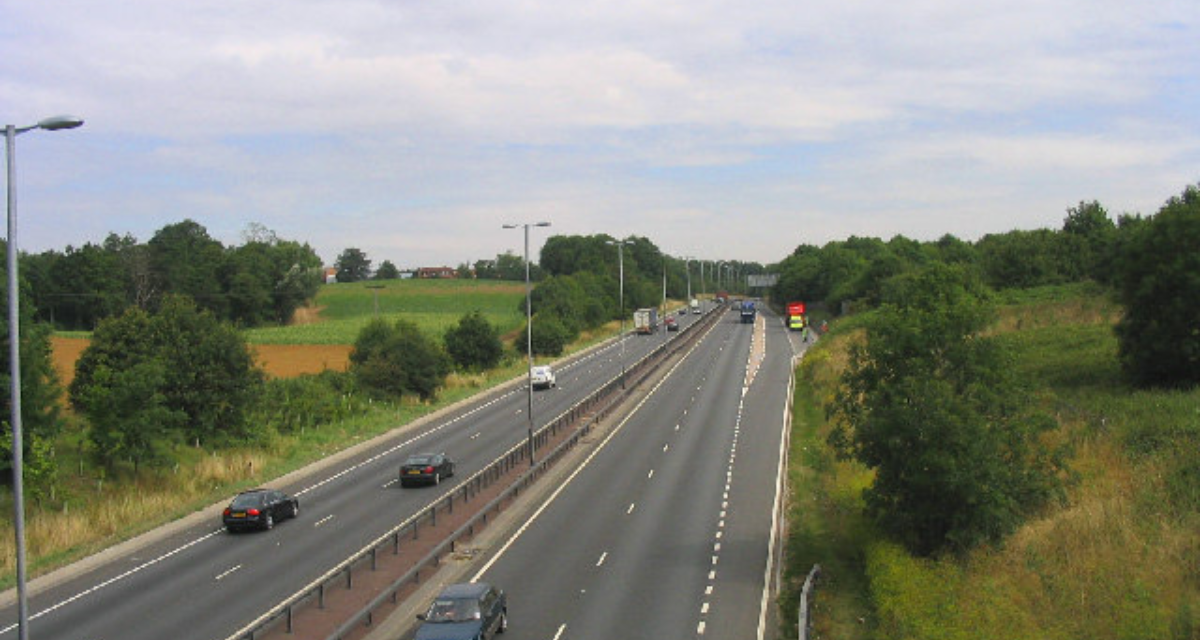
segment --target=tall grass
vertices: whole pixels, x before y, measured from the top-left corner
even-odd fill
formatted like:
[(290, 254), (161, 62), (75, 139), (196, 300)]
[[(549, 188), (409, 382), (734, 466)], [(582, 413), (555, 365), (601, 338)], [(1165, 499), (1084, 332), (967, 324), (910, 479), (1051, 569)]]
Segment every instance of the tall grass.
[[(1017, 355), (1015, 365), (1060, 424), (1061, 437), (1072, 445), (1072, 479), (1066, 500), (1029, 521), (999, 547), (978, 548), (964, 555), (930, 559), (916, 558), (869, 528), (851, 544), (805, 543), (804, 535), (794, 539), (826, 558), (822, 563), (833, 568), (820, 616), (838, 633), (821, 637), (1055, 639), (1061, 638), (1168, 639), (1200, 638), (1200, 389), (1186, 392), (1131, 389), (1121, 378), (1112, 326), (1120, 310), (1088, 288), (1049, 288), (1022, 294), (1008, 293), (994, 333)], [(836, 331), (810, 350), (801, 377), (812, 389), (796, 398), (816, 411), (830, 395), (853, 331)], [(824, 464), (796, 495), (857, 495), (865, 478), (858, 468)], [(817, 531), (847, 519), (850, 502), (825, 500), (809, 505), (803, 526)], [(864, 636), (838, 622), (862, 612)], [(824, 439), (817, 437), (810, 446), (824, 448)], [(807, 465), (814, 465), (812, 452), (806, 454)], [(805, 550), (789, 552), (805, 558)]]

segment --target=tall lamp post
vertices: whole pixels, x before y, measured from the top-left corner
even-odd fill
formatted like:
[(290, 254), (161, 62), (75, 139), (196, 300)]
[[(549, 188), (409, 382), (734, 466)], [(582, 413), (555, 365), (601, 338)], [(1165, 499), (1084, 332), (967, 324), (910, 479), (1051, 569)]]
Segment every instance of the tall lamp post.
[(16, 558), (18, 614), (18, 637), (22, 640), (28, 639), (28, 615), (27, 611), (23, 490), (23, 457), (19, 339), (19, 313), (16, 188), (15, 183), (15, 139), (18, 134), (37, 129), (50, 131), (75, 128), (84, 124), (81, 119), (70, 116), (56, 116), (41, 120), (37, 124), (21, 127), (6, 125), (5, 129), (7, 168), (7, 247), (8, 320), (10, 356), (10, 400), (11, 408), (14, 526), (16, 549)]
[(625, 332), (624, 328), (625, 312), (623, 298), (623, 285), (624, 281), (623, 270), (623, 247), (631, 242), (627, 240), (608, 240), (607, 244), (617, 246), (618, 250), (619, 266), (619, 296), (620, 318), (620, 334), (619, 338), (620, 350), (621, 378), (621, 384), (623, 390), (626, 384), (625, 371)]
[(690, 262), (695, 260), (691, 258), (684, 258), (685, 265), (685, 269), (687, 284), (687, 296), (689, 305), (692, 298), (692, 294), (690, 272)]
[(524, 228), (524, 252), (527, 324), (527, 377), (528, 399), (527, 413), (528, 417), (528, 444), (530, 467), (534, 466), (534, 456), (535, 452), (534, 439), (533, 397), (532, 374), (533, 361), (532, 348), (531, 294), (529, 249), (529, 227), (550, 227), (550, 222), (540, 222), (536, 223), (512, 224), (502, 224), (503, 228), (507, 229)]

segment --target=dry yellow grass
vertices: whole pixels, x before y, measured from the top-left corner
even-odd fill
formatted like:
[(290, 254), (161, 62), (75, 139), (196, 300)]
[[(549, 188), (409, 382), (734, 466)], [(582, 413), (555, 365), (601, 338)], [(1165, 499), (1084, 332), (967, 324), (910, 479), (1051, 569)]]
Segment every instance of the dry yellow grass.
[(1171, 638), (1171, 623), (1186, 601), (1196, 605), (1197, 586), (1188, 584), (1189, 563), (1200, 555), (1200, 538), (1166, 519), (1148, 522), (1135, 500), (1146, 491), (1145, 482), (1154, 482), (1155, 470), (1133, 465), (1111, 444), (1101, 441), (1084, 445), (1073, 461), (1086, 480), (1076, 486), (1067, 505), (1021, 527), (1001, 549), (976, 549), (965, 562), (967, 569), (954, 606), (965, 615), (986, 616), (992, 620), (963, 620), (964, 625), (976, 625), (980, 637), (1035, 638)]

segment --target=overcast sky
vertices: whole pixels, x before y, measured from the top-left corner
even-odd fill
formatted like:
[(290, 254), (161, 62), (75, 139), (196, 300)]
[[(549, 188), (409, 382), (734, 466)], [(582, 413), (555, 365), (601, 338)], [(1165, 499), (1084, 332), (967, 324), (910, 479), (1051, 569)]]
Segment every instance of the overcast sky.
[(1200, 178), (1200, 11), (1195, 0), (802, 0), (119, 0), (0, 0), (0, 123), (21, 126), (64, 112), (87, 120), (81, 130), (27, 133), (17, 138), (20, 248), (33, 252), (101, 242), (110, 231), (145, 241), (165, 225), (193, 218), (225, 245), (239, 245), (250, 223), (260, 223), (285, 239), (309, 242), (329, 264), (348, 246), (405, 267), (450, 265), (522, 249), (521, 231), (501, 230), (501, 223), (552, 222), (530, 233), (534, 253), (549, 234), (646, 236), (672, 256), (777, 262), (803, 243), (820, 245), (854, 235), (932, 240), (948, 233), (967, 240), (1014, 229), (1060, 228), (1068, 207), (1096, 199), (1111, 213), (1151, 213)]

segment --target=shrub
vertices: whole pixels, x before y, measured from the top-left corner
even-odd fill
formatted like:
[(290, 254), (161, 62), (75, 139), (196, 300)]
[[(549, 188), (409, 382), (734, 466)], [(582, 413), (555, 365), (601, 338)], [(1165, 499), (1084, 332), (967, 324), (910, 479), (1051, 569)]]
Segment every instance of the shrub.
[(498, 364), (503, 354), (503, 345), (496, 330), (479, 311), (472, 311), (461, 318), (457, 325), (447, 330), (444, 339), (446, 350), (457, 366), (465, 370), (482, 370), (494, 367)]
[(399, 398), (406, 393), (416, 393), (423, 401), (432, 398), (451, 370), (450, 359), (437, 343), (421, 332), (414, 323), (401, 319), (390, 325), (383, 319), (375, 318), (361, 331), (350, 356), (351, 370), (357, 380), (367, 391), (383, 397)]

